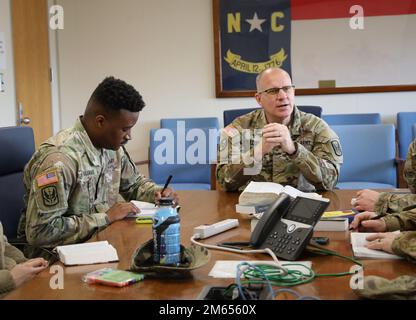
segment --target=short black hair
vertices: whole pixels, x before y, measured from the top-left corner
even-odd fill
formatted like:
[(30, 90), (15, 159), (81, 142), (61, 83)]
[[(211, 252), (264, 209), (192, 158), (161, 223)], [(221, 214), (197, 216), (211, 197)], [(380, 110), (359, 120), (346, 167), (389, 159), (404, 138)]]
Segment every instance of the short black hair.
[(113, 111), (117, 111), (123, 109), (133, 112), (140, 112), (145, 106), (144, 102), (141, 95), (139, 93), (133, 86), (128, 84), (124, 81), (111, 76), (105, 78), (97, 87), (92, 94), (91, 99), (106, 109)]

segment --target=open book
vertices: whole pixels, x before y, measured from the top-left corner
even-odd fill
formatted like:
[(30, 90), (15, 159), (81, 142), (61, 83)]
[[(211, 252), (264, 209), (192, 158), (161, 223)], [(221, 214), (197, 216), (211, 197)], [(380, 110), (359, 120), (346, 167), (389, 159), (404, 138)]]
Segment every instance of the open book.
[(370, 249), (365, 246), (368, 242), (366, 239), (367, 236), (374, 234), (375, 233), (365, 233), (351, 232), (351, 243), (354, 256), (358, 258), (362, 258), (383, 259), (402, 259), (402, 257), (382, 251), (378, 250)]
[(117, 261), (119, 260), (116, 249), (106, 241), (99, 241), (97, 242), (91, 242), (79, 244), (60, 246), (56, 247), (56, 250), (59, 256), (61, 262), (65, 265), (80, 265), (102, 263)]
[(285, 186), (276, 183), (270, 182), (250, 182), (244, 190), (239, 197), (239, 205), (249, 206), (260, 205), (267, 205), (273, 203), (278, 197), (280, 193), (285, 193), (289, 195), (294, 198), (301, 196), (309, 198), (322, 199), (322, 197), (315, 193), (306, 193), (299, 190), (289, 185)]
[(131, 202), (138, 208), (140, 209), (140, 212), (136, 214), (137, 213), (131, 213), (126, 217), (131, 218), (137, 218), (139, 217), (145, 219), (152, 219), (157, 210), (157, 208), (154, 203), (132, 200)]

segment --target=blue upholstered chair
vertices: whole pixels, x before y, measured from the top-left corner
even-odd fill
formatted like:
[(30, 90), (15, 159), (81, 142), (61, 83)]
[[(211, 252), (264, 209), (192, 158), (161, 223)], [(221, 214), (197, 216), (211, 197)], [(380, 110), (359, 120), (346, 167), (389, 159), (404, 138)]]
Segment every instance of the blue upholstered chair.
[(174, 175), (170, 185), (176, 190), (211, 190), (211, 163), (215, 163), (216, 159), (218, 138), (218, 128), (187, 128), (183, 131), (186, 135), (181, 137), (181, 130), (174, 128), (162, 128), (160, 129), (151, 129), (150, 134), (149, 177), (159, 185), (163, 185), (169, 175)]
[(416, 139), (416, 123), (412, 125), (412, 136), (413, 140)]
[(414, 137), (412, 130), (412, 125), (416, 123), (416, 112), (398, 112), (397, 115), (397, 123), (398, 141), (399, 159), (406, 159), (408, 148)]
[(342, 189), (362, 189), (366, 188), (373, 189), (381, 189), (396, 188), (397, 184), (395, 154), (395, 128), (392, 124), (386, 125), (380, 124), (378, 125), (356, 125), (352, 127), (348, 125), (333, 126), (331, 127), (339, 136), (343, 152), (344, 159), (337, 188)]
[(363, 124), (361, 125), (368, 124), (381, 124), (381, 117), (380, 113), (362, 113), (358, 114), (337, 114), (323, 115), (321, 118), (331, 126), (334, 125), (356, 125)]
[(24, 205), (23, 198), (24, 194), (23, 173), (24, 167), (35, 151), (34, 137), (32, 128), (28, 127), (5, 127), (0, 129), (0, 220), (3, 225), (5, 235), (11, 239), (16, 238), (18, 224), (22, 209)]
[(160, 121), (160, 127), (163, 128), (176, 128), (177, 126), (177, 122), (180, 121), (184, 121), (185, 123), (185, 127), (188, 128), (219, 128), (219, 121), (217, 117), (205, 117), (201, 118), (162, 118)]
[[(224, 127), (225, 127), (231, 123), (232, 121), (238, 117), (258, 109), (261, 109), (259, 108), (247, 108), (243, 109), (239, 109), (225, 110), (223, 113)], [(299, 110), (303, 111), (304, 112), (313, 114), (318, 117), (320, 118), (322, 113), (322, 107), (318, 106), (297, 106)]]

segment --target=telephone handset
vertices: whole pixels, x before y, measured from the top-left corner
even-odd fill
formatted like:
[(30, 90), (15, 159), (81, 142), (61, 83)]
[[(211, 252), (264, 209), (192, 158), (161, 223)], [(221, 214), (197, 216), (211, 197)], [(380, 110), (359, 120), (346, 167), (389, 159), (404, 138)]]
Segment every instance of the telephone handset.
[(253, 231), (250, 241), (250, 246), (261, 248), (270, 248), (278, 257), (288, 260), (296, 260), (300, 255), (312, 236), (313, 232), (313, 228), (319, 220), (329, 204), (329, 200), (324, 198), (320, 199), (313, 199), (299, 196), (293, 199), (289, 195), (282, 193), (275, 202), (271, 204), (267, 211), (263, 215)]

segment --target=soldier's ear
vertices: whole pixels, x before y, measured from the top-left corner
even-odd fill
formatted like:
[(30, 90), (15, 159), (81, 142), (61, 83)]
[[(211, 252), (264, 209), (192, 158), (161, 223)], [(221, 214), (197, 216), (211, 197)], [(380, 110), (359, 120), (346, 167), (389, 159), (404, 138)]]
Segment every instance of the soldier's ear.
[(98, 128), (100, 128), (104, 127), (104, 122), (105, 124), (106, 119), (104, 115), (97, 115), (95, 118), (95, 122)]
[(260, 99), (261, 101), (261, 94), (257, 93), (255, 94), (255, 98), (258, 104), (261, 106)]

